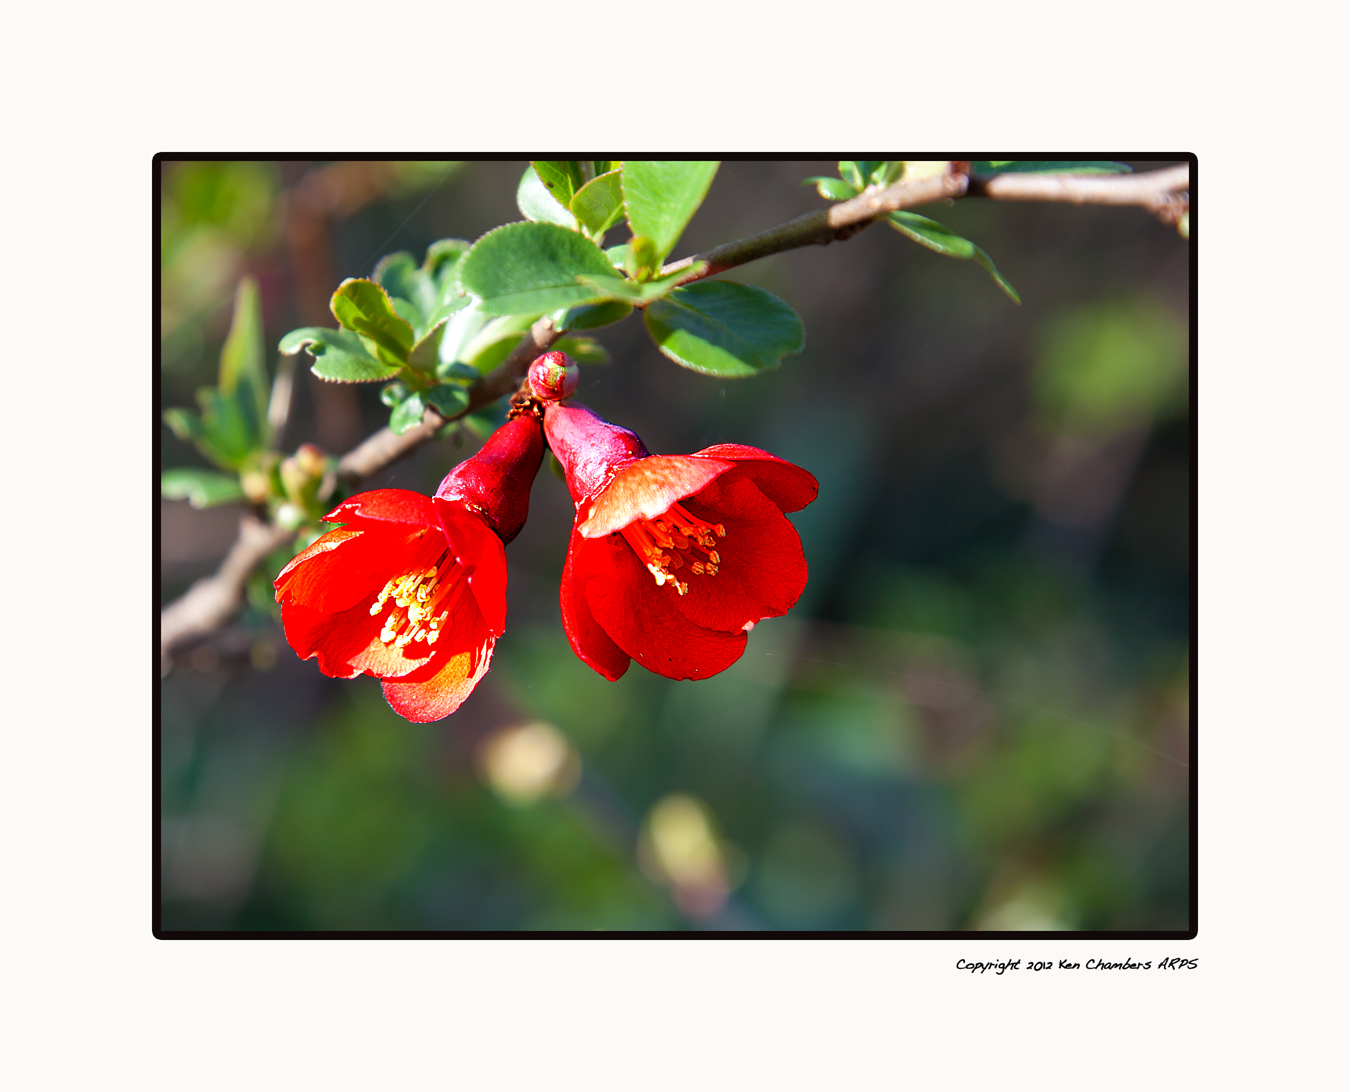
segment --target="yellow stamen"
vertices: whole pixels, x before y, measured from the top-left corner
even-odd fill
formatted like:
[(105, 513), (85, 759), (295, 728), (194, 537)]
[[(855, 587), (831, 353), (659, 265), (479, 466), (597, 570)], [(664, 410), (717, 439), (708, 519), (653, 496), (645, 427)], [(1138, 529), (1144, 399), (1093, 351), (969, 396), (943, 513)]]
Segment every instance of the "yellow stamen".
[(387, 582), (370, 608), (372, 617), (381, 612), (391, 597), (394, 603), (378, 636), (382, 643), (401, 649), (424, 640), (428, 646), (435, 643), (457, 600), (469, 588), (463, 569), (447, 549), (434, 564), (423, 570), (406, 573)]
[(669, 583), (681, 597), (688, 593), (689, 583), (678, 580), (671, 571), (688, 566), (691, 573), (702, 576), (716, 576), (721, 560), (720, 555), (712, 548), (720, 537), (726, 537), (725, 525), (721, 524), (710, 525), (694, 516), (679, 504), (675, 504), (660, 516), (651, 520), (638, 519), (619, 531), (653, 576), (659, 588)]

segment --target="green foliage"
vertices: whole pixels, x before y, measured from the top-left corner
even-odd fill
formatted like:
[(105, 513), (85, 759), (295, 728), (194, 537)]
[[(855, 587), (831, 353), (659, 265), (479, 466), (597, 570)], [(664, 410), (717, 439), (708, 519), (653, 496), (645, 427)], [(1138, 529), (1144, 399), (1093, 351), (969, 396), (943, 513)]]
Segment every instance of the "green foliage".
[(525, 222), (498, 227), (478, 240), (465, 258), (459, 276), (462, 287), (478, 299), (481, 312), (488, 315), (539, 314), (557, 309), (599, 302), (609, 298), (608, 292), (578, 280), (579, 276), (610, 277), (613, 270), (602, 250), (584, 236), (551, 223)]
[(362, 335), (373, 348), (378, 358), (385, 363), (397, 367), (404, 365), (415, 340), (412, 325), (397, 313), (388, 292), (379, 285), (370, 280), (350, 278), (341, 283), (331, 300), (330, 308), (335, 317), (344, 328)]
[(197, 468), (177, 468), (164, 471), (161, 475), (160, 495), (168, 499), (181, 500), (186, 499), (195, 508), (202, 509), (243, 499), (244, 495), (237, 477)]
[(633, 309), (632, 304), (619, 300), (590, 305), (586, 305), (557, 312), (552, 317), (555, 327), (562, 331), (572, 331), (598, 328), (620, 321), (631, 313)]
[(617, 170), (605, 173), (593, 179), (576, 192), (570, 203), (570, 211), (580, 225), (598, 242), (603, 238), (603, 233), (624, 215), (624, 203), (622, 186), (622, 171)]
[(887, 223), (905, 236), (938, 253), (960, 259), (973, 259), (986, 270), (1004, 292), (1016, 303), (1021, 303), (1020, 298), (1014, 288), (999, 272), (985, 251), (971, 242), (959, 236), (938, 222), (908, 211), (897, 211), (887, 215)]
[(377, 359), (359, 336), (347, 330), (310, 327), (298, 329), (286, 335), (277, 346), (281, 353), (290, 355), (306, 348), (315, 359), (311, 371), (321, 379), (345, 383), (384, 380), (400, 374), (400, 368)]
[(542, 181), (535, 167), (531, 166), (526, 168), (517, 189), (517, 205), (524, 216), (530, 221), (552, 223), (573, 230), (578, 230), (578, 220)]
[(650, 238), (654, 249), (654, 259), (642, 262), (642, 268), (655, 269), (671, 251), (706, 195), (719, 165), (715, 162), (685, 161), (669, 162), (625, 161), (622, 182), (624, 203), (629, 225), (634, 235)]
[(691, 370), (726, 378), (751, 376), (780, 365), (783, 355), (800, 352), (804, 346), (804, 329), (799, 316), (789, 305), (761, 288), (725, 281), (704, 281), (675, 289), (671, 294), (648, 307), (644, 316), (647, 328), (663, 354)]
[(267, 407), (268, 392), (261, 308), (257, 285), (251, 278), (244, 278), (238, 285), (232, 322), (221, 354), (218, 386), (198, 389), (197, 397), (201, 410), (200, 417), (180, 408), (167, 409), (163, 418), (177, 437), (193, 443), (204, 456), (221, 468), (239, 470), (268, 444)]

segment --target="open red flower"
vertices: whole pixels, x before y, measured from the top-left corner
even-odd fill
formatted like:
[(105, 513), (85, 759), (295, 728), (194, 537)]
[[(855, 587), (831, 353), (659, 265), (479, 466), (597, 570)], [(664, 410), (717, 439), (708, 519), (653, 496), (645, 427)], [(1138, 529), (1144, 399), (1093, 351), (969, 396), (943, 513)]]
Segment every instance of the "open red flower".
[(352, 678), (362, 673), (381, 678), (385, 697), (396, 712), (414, 722), (436, 721), (456, 711), (488, 669), (495, 641), (505, 630), (506, 561), (503, 546), (518, 534), (527, 514), (530, 487), (543, 455), (539, 421), (526, 415), (507, 422), (489, 438), (481, 450), (446, 476), (434, 497), (399, 489), (374, 490), (351, 497), (324, 518), (344, 525), (327, 533), (291, 560), (274, 582), (287, 640), (302, 659), (317, 658), (319, 669), (331, 677)]
[(808, 577), (799, 535), (782, 513), (800, 509), (815, 499), (819, 487), (810, 473), (757, 448), (723, 443), (686, 456), (651, 456), (636, 434), (604, 421), (584, 406), (548, 403), (544, 428), (551, 448), (563, 466), (577, 510), (561, 587), (562, 621), (572, 647), (581, 659), (608, 679), (617, 680), (633, 658), (649, 670), (673, 679), (703, 679), (724, 670), (742, 656), (749, 631), (759, 620), (784, 614), (798, 600)]

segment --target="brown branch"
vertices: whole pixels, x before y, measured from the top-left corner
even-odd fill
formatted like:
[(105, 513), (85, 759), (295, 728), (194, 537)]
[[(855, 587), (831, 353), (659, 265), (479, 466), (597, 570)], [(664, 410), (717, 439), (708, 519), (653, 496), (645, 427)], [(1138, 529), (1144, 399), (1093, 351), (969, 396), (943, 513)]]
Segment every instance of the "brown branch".
[[(689, 283), (779, 252), (846, 239), (885, 213), (967, 195), (1009, 200), (1138, 205), (1164, 215), (1179, 208), (1177, 193), (1189, 186), (1189, 167), (1184, 165), (1138, 175), (1105, 177), (1004, 174), (992, 179), (970, 178), (960, 170), (867, 192), (767, 230), (663, 267), (662, 276), (704, 261), (707, 265), (679, 283)], [(514, 389), (532, 361), (562, 336), (547, 317), (538, 320), (503, 362), (471, 387), (467, 408), (451, 419), (428, 407), (420, 424), (399, 436), (384, 427), (341, 458), (337, 477), (348, 487), (374, 475), (429, 441), (443, 425), (485, 406)], [(239, 537), (216, 573), (197, 581), (183, 597), (164, 609), (161, 615), (161, 650), (164, 657), (177, 645), (219, 628), (242, 602), (244, 585), (251, 571), (291, 534), (246, 515), (241, 521)]]
[(1153, 209), (1170, 205), (1175, 194), (1190, 187), (1189, 165), (1180, 165), (1140, 174), (1107, 176), (1051, 175), (1008, 173), (989, 178), (971, 178), (968, 195), (1010, 201), (1034, 201), (1082, 204), (1133, 205)]
[(690, 266), (695, 262), (706, 262), (708, 266), (679, 283), (690, 283), (775, 253), (810, 245), (824, 245), (850, 237), (877, 218), (887, 213), (960, 196), (966, 192), (967, 175), (958, 173), (949, 173), (907, 182), (900, 182), (884, 189), (863, 193), (849, 200), (806, 214), (779, 226), (667, 265), (659, 273), (666, 275)]
[(161, 668), (167, 672), (169, 655), (173, 648), (194, 638), (212, 632), (225, 622), (243, 602), (243, 590), (249, 576), (268, 554), (282, 546), (295, 532), (259, 520), (250, 513), (241, 518), (238, 538), (216, 572), (195, 582), (183, 596), (162, 610), (160, 619)]

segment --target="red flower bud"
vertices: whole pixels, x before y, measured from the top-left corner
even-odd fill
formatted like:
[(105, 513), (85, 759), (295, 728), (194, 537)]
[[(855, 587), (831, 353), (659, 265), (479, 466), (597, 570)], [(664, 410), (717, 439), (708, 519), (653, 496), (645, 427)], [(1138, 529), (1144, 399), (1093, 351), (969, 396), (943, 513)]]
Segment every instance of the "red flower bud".
[(287, 640), (302, 659), (317, 658), (320, 671), (334, 678), (352, 678), (362, 673), (381, 678), (385, 697), (397, 713), (415, 722), (437, 721), (458, 709), (488, 669), (495, 642), (505, 629), (506, 564), (503, 545), (518, 533), (527, 515), (530, 486), (542, 459), (542, 437), (537, 419), (524, 416), (509, 421), (492, 435), (477, 454), (460, 464), (443, 480), (434, 498), (394, 488), (353, 495), (324, 518), (344, 525), (327, 533), (290, 561), (274, 582)]
[(574, 393), (579, 381), (580, 370), (574, 361), (564, 353), (555, 351), (541, 355), (531, 363), (528, 374), (529, 387), (535, 398), (545, 402), (566, 399)]
[(562, 618), (571, 646), (582, 660), (611, 681), (620, 678), (633, 658), (650, 670), (673, 679), (702, 679), (722, 671), (742, 656), (748, 631), (761, 619), (782, 615), (796, 602), (805, 586), (808, 571), (798, 535), (783, 513), (800, 509), (816, 498), (818, 484), (808, 472), (759, 449), (724, 443), (687, 456), (651, 456), (635, 433), (608, 423), (583, 406), (551, 403), (545, 409), (545, 434), (563, 468), (577, 509), (561, 586)]

